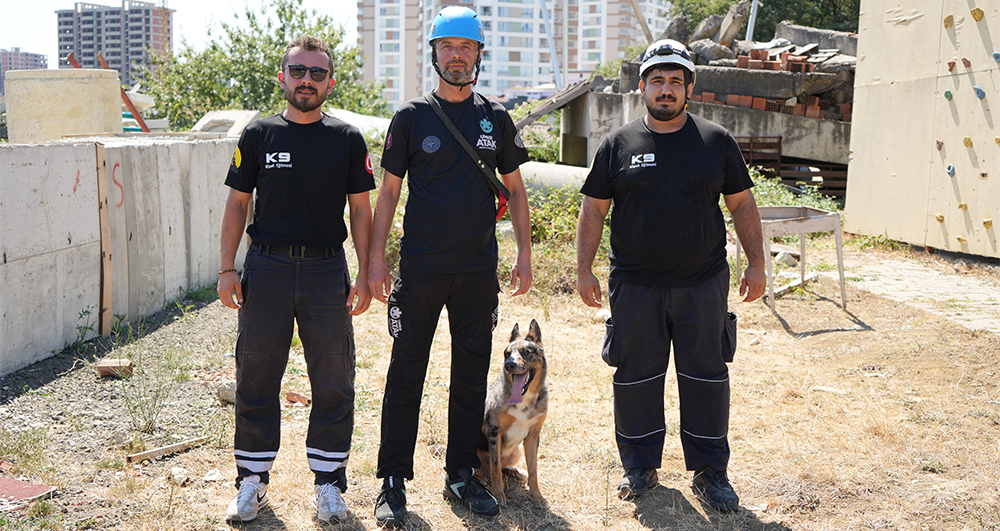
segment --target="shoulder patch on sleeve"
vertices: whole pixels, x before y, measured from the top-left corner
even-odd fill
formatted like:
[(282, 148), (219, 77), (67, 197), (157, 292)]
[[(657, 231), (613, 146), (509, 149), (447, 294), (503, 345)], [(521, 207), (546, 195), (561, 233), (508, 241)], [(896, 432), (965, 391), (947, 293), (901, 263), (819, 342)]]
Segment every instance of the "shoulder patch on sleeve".
[(515, 135), (514, 143), (516, 147), (523, 149), (525, 146), (519, 132), (518, 131)]
[(367, 171), (369, 174), (373, 174), (373, 163), (370, 157), (370, 154), (366, 154), (365, 167)]
[(237, 169), (240, 168), (242, 159), (241, 153), (239, 147), (237, 147), (234, 153), (232, 163)]

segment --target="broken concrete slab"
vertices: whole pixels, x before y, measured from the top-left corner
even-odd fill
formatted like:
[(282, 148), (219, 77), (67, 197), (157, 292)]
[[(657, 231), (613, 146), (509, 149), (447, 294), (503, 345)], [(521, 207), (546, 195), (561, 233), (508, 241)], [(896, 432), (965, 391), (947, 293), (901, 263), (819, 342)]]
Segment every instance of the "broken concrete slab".
[(832, 90), (844, 82), (835, 75), (826, 73), (794, 73), (782, 71), (756, 70), (710, 66), (697, 66), (696, 92), (712, 92), (716, 94), (731, 94), (750, 95), (768, 98), (781, 98), (785, 99), (803, 94), (816, 94)]
[(702, 39), (689, 44), (689, 50), (696, 55), (696, 64), (702, 64), (707, 65), (710, 61), (714, 61), (722, 59), (735, 59), (735, 55), (732, 50), (710, 39)]
[(749, 10), (750, 0), (743, 0), (732, 5), (724, 18), (716, 35), (714, 40), (724, 46), (730, 46), (735, 39), (739, 31), (742, 27), (747, 17)]
[(818, 63), (814, 66), (814, 71), (822, 73), (832, 73), (848, 71), (856, 71), (856, 57), (842, 54), (838, 54), (822, 62)]
[(802, 45), (817, 43), (819, 48), (826, 49), (838, 48), (842, 54), (857, 56), (857, 34), (815, 28), (793, 24), (789, 21), (783, 21), (775, 29), (775, 38), (785, 38), (795, 44)]
[(720, 27), (724, 18), (722, 15), (711, 15), (700, 22), (690, 36), (690, 41), (692, 42), (707, 38), (710, 39), (714, 39), (718, 33)]
[(689, 18), (685, 15), (677, 15), (672, 18), (665, 29), (655, 40), (668, 39), (673, 39), (686, 45), (689, 41), (691, 34), (689, 26)]
[(250, 123), (262, 117), (262, 114), (258, 111), (234, 110), (219, 110), (207, 112), (192, 128), (191, 131), (202, 132), (210, 132), (225, 133), (227, 137), (234, 138), (238, 138), (241, 134), (244, 128)]

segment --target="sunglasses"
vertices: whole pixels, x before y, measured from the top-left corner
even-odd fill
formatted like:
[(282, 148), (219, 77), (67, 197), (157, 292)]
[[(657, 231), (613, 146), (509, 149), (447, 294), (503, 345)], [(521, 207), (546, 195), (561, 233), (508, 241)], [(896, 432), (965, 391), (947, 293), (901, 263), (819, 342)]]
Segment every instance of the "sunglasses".
[(308, 71), (312, 80), (316, 82), (321, 82), (326, 79), (326, 78), (330, 70), (318, 67), (307, 67), (303, 65), (299, 65), (288, 65), (287, 69), (290, 76), (295, 79), (302, 79)]

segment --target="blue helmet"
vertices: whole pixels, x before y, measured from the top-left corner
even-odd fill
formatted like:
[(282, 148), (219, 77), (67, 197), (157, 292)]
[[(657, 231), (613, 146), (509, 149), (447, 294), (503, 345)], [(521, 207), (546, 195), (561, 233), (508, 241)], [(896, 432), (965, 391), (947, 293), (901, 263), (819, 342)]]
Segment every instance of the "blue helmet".
[(442, 9), (438, 15), (434, 18), (428, 42), (432, 45), (436, 39), (450, 37), (463, 38), (478, 42), (481, 46), (485, 45), (484, 33), (482, 25), (477, 14), (469, 8), (460, 6), (449, 6)]

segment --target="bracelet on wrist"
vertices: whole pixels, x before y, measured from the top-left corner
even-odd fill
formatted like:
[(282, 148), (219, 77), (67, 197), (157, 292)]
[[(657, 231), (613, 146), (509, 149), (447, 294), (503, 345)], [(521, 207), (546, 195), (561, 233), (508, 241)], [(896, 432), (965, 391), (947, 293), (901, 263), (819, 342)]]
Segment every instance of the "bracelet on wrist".
[(220, 275), (231, 272), (237, 272), (237, 269), (233, 268), (234, 269), (229, 269), (221, 270), (219, 271), (219, 275)]

